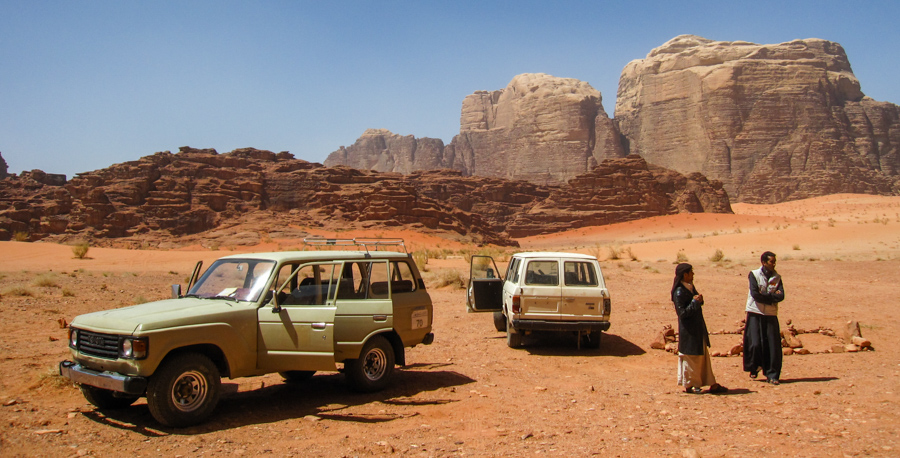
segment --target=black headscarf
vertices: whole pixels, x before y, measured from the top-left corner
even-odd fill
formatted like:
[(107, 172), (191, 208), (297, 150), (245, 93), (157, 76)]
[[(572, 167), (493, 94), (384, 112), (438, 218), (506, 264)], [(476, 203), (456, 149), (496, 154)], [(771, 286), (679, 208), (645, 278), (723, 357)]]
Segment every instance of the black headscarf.
[(692, 265), (687, 263), (681, 263), (676, 266), (675, 272), (675, 276), (671, 290), (670, 294), (670, 298), (673, 297), (674, 293), (677, 288), (682, 282), (685, 274), (692, 271)]

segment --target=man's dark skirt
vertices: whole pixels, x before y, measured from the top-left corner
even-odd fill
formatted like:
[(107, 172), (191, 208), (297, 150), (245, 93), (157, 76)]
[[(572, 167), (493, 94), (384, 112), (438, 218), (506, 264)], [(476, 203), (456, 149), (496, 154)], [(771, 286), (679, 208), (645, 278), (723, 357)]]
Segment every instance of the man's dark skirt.
[(768, 316), (747, 312), (743, 340), (743, 361), (744, 371), (749, 372), (760, 370), (770, 380), (780, 380), (783, 356), (781, 342), (780, 326), (777, 316)]

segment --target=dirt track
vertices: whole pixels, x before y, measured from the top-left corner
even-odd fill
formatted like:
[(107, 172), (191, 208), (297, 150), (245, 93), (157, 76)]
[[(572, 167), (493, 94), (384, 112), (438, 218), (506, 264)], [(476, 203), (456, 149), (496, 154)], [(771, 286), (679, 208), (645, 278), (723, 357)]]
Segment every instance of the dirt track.
[[(705, 456), (897, 456), (899, 447), (900, 344), (895, 337), (900, 318), (897, 303), (900, 256), (897, 234), (876, 232), (882, 225), (837, 224), (814, 229), (793, 219), (793, 228), (805, 231), (762, 234), (741, 219), (742, 233), (633, 244), (640, 260), (604, 261), (604, 273), (613, 295), (613, 325), (598, 351), (576, 350), (574, 336), (554, 335), (526, 339), (525, 349), (509, 349), (487, 315), (465, 314), (464, 289), (431, 289), (435, 305), (435, 344), (409, 349), (409, 366), (396, 372), (393, 385), (384, 392), (366, 395), (351, 393), (339, 373), (321, 373), (305, 384), (286, 385), (276, 376), (223, 381), (226, 392), (211, 422), (194, 428), (170, 430), (156, 425), (143, 400), (123, 412), (98, 412), (75, 389), (54, 374), (57, 361), (67, 358), (65, 332), (57, 322), (85, 312), (167, 297), (169, 284), (183, 281), (198, 256), (214, 258), (223, 253), (147, 252), (94, 252), (94, 260), (72, 261), (69, 247), (40, 247), (47, 264), (28, 260), (16, 250), (36, 249), (36, 244), (0, 243), (6, 260), (1, 267), (0, 370), (0, 455), (195, 456), (273, 455), (352, 456), (394, 453), (427, 456), (471, 455), (521, 456), (527, 454), (645, 456), (680, 456), (688, 449)], [(675, 385), (675, 356), (648, 347), (656, 332), (676, 320), (667, 296), (675, 252), (685, 249), (697, 272), (696, 284), (706, 299), (705, 315), (711, 331), (735, 329), (743, 314), (747, 271), (756, 267), (757, 248), (739, 245), (744, 238), (753, 246), (760, 235), (768, 237), (781, 256), (778, 266), (785, 279), (787, 298), (780, 315), (783, 328), (788, 319), (798, 328), (840, 328), (850, 319), (859, 321), (876, 351), (853, 353), (821, 353), (836, 341), (814, 333), (799, 336), (812, 354), (785, 357), (783, 384), (777, 387), (747, 379), (738, 357), (714, 358), (714, 371), (722, 384), (732, 389), (727, 395), (687, 395)], [(725, 351), (740, 340), (738, 334), (713, 335), (713, 351)], [(429, 275), (444, 269), (466, 270), (463, 260), (432, 260)], [(717, 264), (703, 259), (712, 245), (723, 246), (731, 260)], [(684, 231), (676, 217), (646, 231)], [(863, 247), (834, 259), (817, 254), (857, 244)], [(845, 228), (842, 246), (815, 241)], [(41, 275), (50, 276), (57, 286), (34, 286)], [(544, 238), (522, 243), (543, 249), (551, 244)], [(9, 294), (15, 286), (33, 291), (32, 297)], [(123, 260), (134, 256), (141, 261), (123, 266)], [(782, 244), (802, 244), (802, 250), (791, 250)], [(570, 234), (558, 247), (578, 239)], [(707, 243), (693, 252), (690, 243)], [(603, 233), (583, 236), (598, 241)]]

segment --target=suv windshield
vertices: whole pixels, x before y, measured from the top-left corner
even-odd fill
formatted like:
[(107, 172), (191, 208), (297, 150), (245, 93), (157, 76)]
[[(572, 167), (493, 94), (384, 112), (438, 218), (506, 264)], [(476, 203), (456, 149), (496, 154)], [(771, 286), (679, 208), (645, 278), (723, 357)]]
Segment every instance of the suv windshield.
[(250, 259), (220, 259), (213, 264), (190, 290), (188, 296), (207, 298), (223, 298), (253, 302), (258, 300), (267, 283), (271, 273), (275, 266), (276, 262)]

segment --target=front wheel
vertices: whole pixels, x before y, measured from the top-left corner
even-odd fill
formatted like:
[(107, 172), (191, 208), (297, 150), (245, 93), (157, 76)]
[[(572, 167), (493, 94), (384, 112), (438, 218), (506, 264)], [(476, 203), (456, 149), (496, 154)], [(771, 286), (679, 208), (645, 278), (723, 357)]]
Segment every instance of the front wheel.
[(365, 344), (358, 359), (348, 360), (345, 364), (345, 373), (350, 383), (355, 390), (362, 392), (374, 392), (385, 388), (393, 371), (395, 360), (393, 348), (388, 340), (381, 336), (374, 336)]
[(164, 362), (154, 375), (150, 378), (147, 390), (147, 400), (149, 409), (154, 418), (162, 424), (171, 427), (182, 427), (194, 425), (203, 422), (214, 410), (219, 400), (221, 380), (219, 371), (209, 358), (204, 355), (195, 353), (184, 353)]
[(138, 400), (140, 396), (129, 395), (122, 393), (117, 393), (113, 391), (88, 385), (81, 385), (80, 388), (86, 400), (93, 405), (102, 410), (107, 409), (114, 410), (128, 407)]
[(493, 311), (493, 320), (496, 331), (502, 332), (506, 331), (507, 323), (507, 319), (504, 315), (502, 311)]

